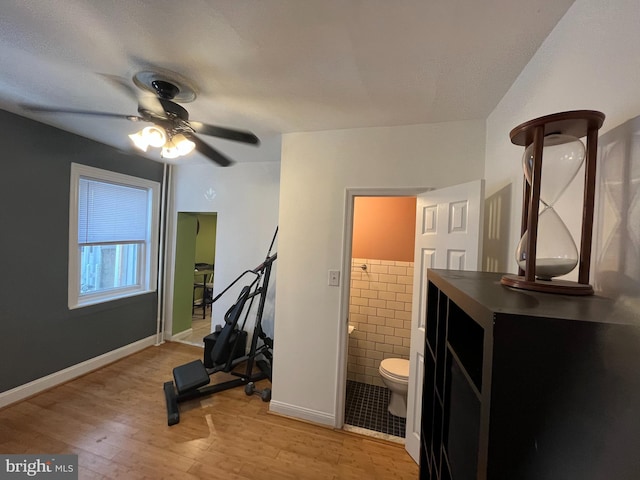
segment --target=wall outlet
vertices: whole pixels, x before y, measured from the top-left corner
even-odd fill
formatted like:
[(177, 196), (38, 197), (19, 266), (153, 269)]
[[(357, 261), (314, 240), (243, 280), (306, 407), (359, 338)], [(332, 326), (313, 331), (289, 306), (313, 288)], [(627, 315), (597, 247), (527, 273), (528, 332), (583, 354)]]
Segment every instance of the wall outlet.
[(338, 270), (329, 270), (328, 277), (328, 285), (331, 286), (339, 286), (340, 284), (340, 271)]

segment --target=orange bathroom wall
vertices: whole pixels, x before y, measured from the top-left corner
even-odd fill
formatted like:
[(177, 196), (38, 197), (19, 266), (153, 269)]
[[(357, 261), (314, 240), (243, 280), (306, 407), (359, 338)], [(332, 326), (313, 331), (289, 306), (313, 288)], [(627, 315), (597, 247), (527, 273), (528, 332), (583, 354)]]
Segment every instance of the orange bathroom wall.
[(413, 262), (414, 258), (415, 228), (416, 202), (415, 197), (366, 197), (354, 197), (354, 208), (352, 258), (362, 258)]

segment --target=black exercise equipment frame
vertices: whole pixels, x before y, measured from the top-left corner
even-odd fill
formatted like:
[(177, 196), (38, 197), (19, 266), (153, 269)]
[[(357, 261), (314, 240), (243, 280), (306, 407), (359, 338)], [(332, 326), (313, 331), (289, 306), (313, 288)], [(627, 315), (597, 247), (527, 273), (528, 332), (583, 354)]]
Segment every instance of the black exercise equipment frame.
[[(201, 360), (196, 360), (173, 369), (175, 383), (171, 381), (165, 382), (163, 387), (166, 401), (168, 426), (172, 426), (180, 422), (179, 403), (196, 398), (212, 395), (219, 392), (244, 385), (246, 394), (259, 393), (264, 401), (270, 401), (271, 393), (269, 389), (261, 391), (255, 389), (254, 383), (264, 379), (271, 381), (271, 367), (273, 340), (266, 335), (262, 328), (262, 319), (273, 262), (277, 259), (277, 253), (271, 253), (278, 231), (277, 227), (265, 261), (253, 269), (245, 271), (212, 300), (212, 304), (219, 299), (247, 274), (253, 274), (257, 277), (248, 285), (243, 288), (236, 302), (225, 314), (225, 327), (227, 335), (220, 334), (219, 341), (226, 341), (235, 329), (246, 302), (250, 301), (240, 329), (243, 331), (255, 297), (260, 296), (250, 348), (246, 355), (234, 358), (235, 344), (229, 349), (229, 355), (224, 363), (218, 363), (212, 368), (206, 368)], [(208, 386), (210, 376), (221, 371), (238, 377), (238, 378)], [(184, 369), (193, 386), (179, 388), (176, 371)], [(212, 357), (218, 356), (224, 345), (215, 344)], [(235, 367), (246, 361), (246, 367), (242, 373), (234, 371)], [(239, 341), (241, 335), (236, 335), (235, 342)], [(258, 367), (258, 371), (254, 373), (254, 365)], [(258, 346), (258, 340), (262, 340), (262, 345)]]

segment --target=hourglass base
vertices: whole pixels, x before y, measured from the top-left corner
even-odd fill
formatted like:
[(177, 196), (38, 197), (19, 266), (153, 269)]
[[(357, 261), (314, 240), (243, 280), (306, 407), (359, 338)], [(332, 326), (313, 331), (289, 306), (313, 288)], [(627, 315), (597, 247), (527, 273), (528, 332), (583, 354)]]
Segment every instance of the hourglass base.
[(512, 275), (504, 275), (501, 280), (501, 284), (511, 287), (519, 289), (548, 293), (552, 293), (570, 295), (592, 295), (594, 292), (592, 286), (588, 284), (556, 279), (552, 280), (543, 280), (537, 279), (533, 281), (526, 280), (524, 276)]

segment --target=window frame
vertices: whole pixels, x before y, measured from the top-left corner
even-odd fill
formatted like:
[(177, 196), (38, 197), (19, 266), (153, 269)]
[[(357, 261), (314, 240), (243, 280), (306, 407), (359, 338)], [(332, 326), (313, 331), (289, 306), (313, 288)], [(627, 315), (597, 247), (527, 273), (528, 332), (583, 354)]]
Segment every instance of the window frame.
[[(160, 199), (160, 183), (151, 180), (80, 164), (72, 163), (70, 180), (69, 225), (68, 300), (68, 306), (70, 310), (115, 300), (150, 293), (157, 290), (159, 225)], [(81, 294), (80, 290), (81, 262), (81, 245), (78, 240), (79, 194), (81, 178), (99, 182), (115, 184), (130, 187), (146, 189), (147, 193), (148, 222), (146, 235), (137, 269), (140, 276), (139, 285), (123, 287), (105, 291)], [(110, 245), (105, 242), (96, 245)]]

